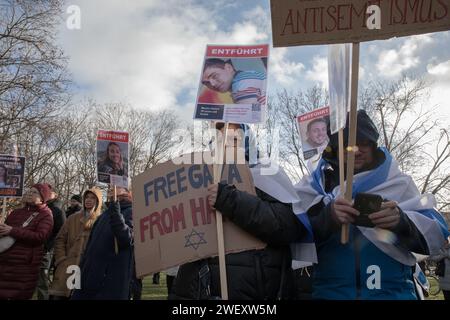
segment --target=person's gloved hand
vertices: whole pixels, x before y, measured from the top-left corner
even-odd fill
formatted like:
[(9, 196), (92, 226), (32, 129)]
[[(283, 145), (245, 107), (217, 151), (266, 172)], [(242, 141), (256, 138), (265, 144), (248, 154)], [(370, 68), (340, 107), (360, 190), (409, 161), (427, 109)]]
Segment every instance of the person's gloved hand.
[(117, 214), (117, 215), (121, 213), (120, 206), (120, 205), (119, 201), (115, 201), (114, 203), (114, 201), (110, 203), (109, 208), (110, 209), (109, 211), (111, 215), (113, 215)]
[(219, 185), (217, 184), (213, 184), (208, 187), (208, 194), (207, 198), (210, 206), (211, 206), (213, 209), (216, 202), (218, 193)]

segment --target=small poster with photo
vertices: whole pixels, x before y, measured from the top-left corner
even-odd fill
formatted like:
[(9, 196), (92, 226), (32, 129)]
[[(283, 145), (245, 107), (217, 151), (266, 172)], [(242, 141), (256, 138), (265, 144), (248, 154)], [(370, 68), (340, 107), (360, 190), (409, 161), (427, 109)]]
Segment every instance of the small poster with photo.
[(118, 131), (98, 130), (97, 137), (97, 170), (98, 182), (120, 187), (129, 188), (129, 133), (127, 132)]
[(23, 193), (24, 176), (25, 168), (25, 157), (18, 156), (12, 155), (0, 155), (0, 197), (22, 197)]
[(219, 121), (239, 123), (263, 123), (266, 104), (267, 84), (267, 68), (269, 45), (238, 46), (229, 46), (207, 45), (204, 62), (202, 67), (200, 83), (194, 115), (194, 119)]
[(327, 126), (329, 123), (329, 107), (325, 107), (297, 116), (297, 121), (302, 147), (304, 160), (307, 160), (317, 155), (321, 154), (328, 144), (329, 138), (327, 134)]

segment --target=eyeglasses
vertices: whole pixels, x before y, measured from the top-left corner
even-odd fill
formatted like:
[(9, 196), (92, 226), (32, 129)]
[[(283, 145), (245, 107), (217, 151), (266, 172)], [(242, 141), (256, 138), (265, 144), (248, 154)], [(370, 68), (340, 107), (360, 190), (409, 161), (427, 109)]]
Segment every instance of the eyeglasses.
[(40, 195), (39, 191), (31, 189), (27, 189), (25, 192), (25, 194), (31, 194)]

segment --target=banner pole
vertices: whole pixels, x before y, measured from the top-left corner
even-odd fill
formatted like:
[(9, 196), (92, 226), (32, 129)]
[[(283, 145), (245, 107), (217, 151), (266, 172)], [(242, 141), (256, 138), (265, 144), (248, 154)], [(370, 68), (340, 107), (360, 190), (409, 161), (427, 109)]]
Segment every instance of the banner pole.
[[(352, 190), (354, 171), (354, 167), (355, 153), (357, 149), (356, 142), (357, 116), (358, 83), (359, 75), (359, 52), (360, 46), (358, 42), (352, 44), (352, 64), (351, 87), (350, 113), (349, 118), (349, 134), (347, 150), (347, 179), (345, 195), (345, 199), (350, 202), (352, 201)], [(341, 230), (341, 243), (344, 244), (348, 243), (349, 233), (348, 224), (343, 224)]]
[[(338, 132), (338, 145), (339, 167), (339, 171), (340, 191), (340, 195), (345, 198), (345, 175), (344, 150), (344, 140), (343, 129), (341, 128)], [(341, 228), (341, 243), (345, 244), (348, 240), (348, 233), (349, 228), (348, 224), (343, 224)]]
[[(216, 224), (217, 232), (218, 248), (219, 266), (220, 276), (221, 298), (224, 300), (228, 300), (227, 274), (226, 273), (225, 248), (224, 242), (223, 223), (223, 218), (221, 213), (216, 209)], [(218, 142), (218, 135), (217, 130), (215, 131), (216, 139), (216, 145), (214, 167), (214, 184), (218, 184), (221, 179), (222, 168), (223, 164), (226, 145), (228, 126), (228, 122), (225, 122), (224, 129), (223, 140), (219, 147)]]
[[(118, 255), (119, 251), (119, 249), (117, 239), (118, 238), (114, 237), (114, 244), (115, 250), (115, 254)], [(114, 190), (113, 201), (116, 202), (117, 202), (117, 189), (116, 185), (113, 186)]]

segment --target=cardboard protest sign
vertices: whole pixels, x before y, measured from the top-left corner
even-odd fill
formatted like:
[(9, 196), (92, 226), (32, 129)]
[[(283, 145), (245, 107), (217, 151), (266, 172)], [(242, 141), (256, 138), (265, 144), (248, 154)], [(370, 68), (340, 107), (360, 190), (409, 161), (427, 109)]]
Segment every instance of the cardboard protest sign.
[(25, 157), (23, 157), (12, 155), (0, 155), (0, 197), (22, 197), (23, 193), (24, 176), (25, 168)]
[(98, 130), (97, 137), (97, 168), (98, 182), (105, 183), (116, 186), (128, 188), (128, 183), (129, 171), (128, 167), (129, 163), (129, 136), (128, 132), (114, 131)]
[(450, 0), (271, 0), (271, 10), (273, 41), (274, 47), (289, 46), (358, 42), (383, 39), (441, 31), (450, 30)]
[(263, 121), (266, 104), (268, 45), (240, 46), (223, 46), (207, 45), (205, 59), (202, 69), (195, 111), (193, 119), (210, 120), (221, 120), (225, 122), (246, 123), (258, 123)]
[(350, 44), (336, 44), (328, 46), (328, 76), (330, 104), (330, 128), (331, 134), (337, 133), (339, 129), (343, 129), (346, 125), (347, 112), (349, 111), (350, 103)]
[[(133, 202), (133, 212), (136, 270), (138, 277), (154, 273), (178, 265), (204, 258), (218, 255), (216, 220), (214, 211), (209, 205), (207, 199), (207, 187), (213, 183), (213, 166), (206, 164), (173, 164), (179, 162), (175, 160), (160, 164), (133, 178), (132, 188), (134, 193)], [(253, 237), (224, 218), (225, 251), (228, 253), (265, 247), (265, 244)], [(234, 185), (240, 190), (255, 194), (251, 174), (247, 165), (232, 164), (223, 166), (222, 181)], [(200, 155), (192, 153), (191, 159)]]
[(307, 160), (323, 152), (329, 142), (329, 138), (327, 134), (327, 124), (329, 120), (329, 107), (325, 107), (297, 116), (297, 123), (302, 145), (303, 155), (304, 159)]

